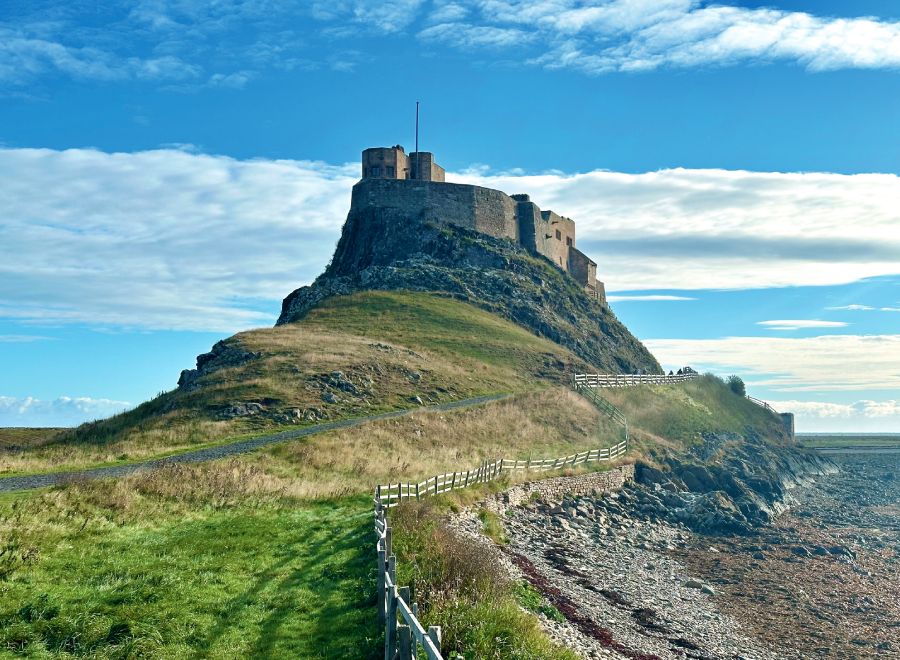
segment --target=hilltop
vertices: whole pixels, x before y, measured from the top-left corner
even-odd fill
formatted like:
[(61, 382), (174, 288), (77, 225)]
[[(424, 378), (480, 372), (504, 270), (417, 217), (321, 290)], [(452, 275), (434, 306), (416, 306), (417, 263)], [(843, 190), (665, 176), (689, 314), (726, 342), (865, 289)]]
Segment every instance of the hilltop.
[(312, 285), (299, 288), (284, 299), (279, 326), (299, 320), (324, 299), (364, 290), (407, 290), (429, 292), (462, 300), (509, 320), (572, 351), (595, 371), (611, 373), (661, 373), (660, 364), (603, 303), (589, 296), (575, 280), (544, 257), (513, 242), (453, 224), (446, 224), (433, 216), (402, 212), (377, 205), (353, 205), (330, 265)]

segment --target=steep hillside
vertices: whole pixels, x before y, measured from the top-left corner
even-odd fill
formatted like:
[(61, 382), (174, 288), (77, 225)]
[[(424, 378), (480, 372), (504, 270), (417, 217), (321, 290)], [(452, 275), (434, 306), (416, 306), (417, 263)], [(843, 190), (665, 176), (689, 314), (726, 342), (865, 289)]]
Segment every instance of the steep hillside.
[(389, 210), (368, 207), (350, 212), (332, 261), (326, 270), (312, 285), (296, 290), (284, 300), (279, 326), (301, 319), (324, 299), (363, 290), (407, 290), (441, 292), (471, 303), (514, 322), (569, 349), (596, 370), (613, 373), (660, 373), (660, 366), (649, 352), (607, 308), (588, 297), (575, 281), (542, 257), (534, 255), (515, 243), (451, 225), (443, 225), (400, 215)]
[(325, 300), (298, 322), (238, 334), (216, 344), (211, 352), (198, 357), (198, 369), (183, 372), (177, 389), (166, 392), (128, 412), (56, 435), (39, 443), (0, 456), (0, 472), (16, 472), (135, 459), (288, 426), (295, 427), (320, 422), (504, 392), (521, 392), (569, 381), (573, 372), (591, 368), (572, 352), (517, 325), (464, 302), (425, 293), (399, 292), (364, 292)]

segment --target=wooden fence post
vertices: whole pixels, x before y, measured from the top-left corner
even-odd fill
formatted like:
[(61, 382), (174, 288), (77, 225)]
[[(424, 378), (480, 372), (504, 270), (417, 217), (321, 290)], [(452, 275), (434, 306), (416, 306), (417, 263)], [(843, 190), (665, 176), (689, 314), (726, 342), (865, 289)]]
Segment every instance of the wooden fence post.
[[(410, 660), (415, 657), (415, 651), (414, 644), (409, 626), (402, 625), (398, 627), (398, 648), (400, 660)], [(399, 598), (405, 602), (409, 607), (411, 602), (411, 591), (409, 585), (398, 589)], [(406, 636), (404, 639), (404, 633)]]
[(428, 636), (432, 641), (439, 652), (440, 652), (441, 648), (441, 630), (440, 626), (429, 626), (428, 631)]
[(392, 553), (392, 528), (389, 526), (385, 526), (385, 546), (384, 548), (385, 556), (389, 558)]
[[(396, 587), (392, 587), (389, 591), (388, 596), (388, 610), (386, 615), (385, 632), (385, 660), (393, 660), (396, 652), (397, 644), (396, 636), (397, 634), (397, 591)], [(391, 557), (392, 560), (396, 558)]]
[(379, 622), (384, 622), (385, 618), (385, 597), (386, 589), (385, 582), (386, 560), (385, 550), (379, 548), (378, 553), (378, 616)]
[(398, 628), (398, 648), (399, 660), (412, 660), (416, 657), (415, 652), (413, 649), (412, 637), (410, 627), (406, 625), (400, 625)]

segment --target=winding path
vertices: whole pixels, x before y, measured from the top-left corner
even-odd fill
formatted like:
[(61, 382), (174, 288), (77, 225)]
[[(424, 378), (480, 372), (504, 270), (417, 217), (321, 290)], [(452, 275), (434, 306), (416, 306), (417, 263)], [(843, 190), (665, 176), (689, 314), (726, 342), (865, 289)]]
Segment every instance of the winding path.
[(498, 394), (465, 399), (459, 401), (330, 422), (255, 437), (250, 439), (193, 450), (161, 458), (152, 459), (130, 464), (0, 478), (0, 492), (8, 492), (53, 486), (86, 479), (115, 478), (141, 471), (178, 463), (197, 463), (250, 452), (265, 446), (333, 430), (355, 427), (369, 422), (400, 417), (419, 412), (440, 412), (479, 405), (507, 398), (511, 394)]

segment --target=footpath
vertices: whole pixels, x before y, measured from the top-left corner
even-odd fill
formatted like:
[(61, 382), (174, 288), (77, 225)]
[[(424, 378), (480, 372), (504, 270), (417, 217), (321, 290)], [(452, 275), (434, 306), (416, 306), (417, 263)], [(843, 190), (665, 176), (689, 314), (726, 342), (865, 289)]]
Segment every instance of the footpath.
[(164, 457), (128, 464), (0, 478), (0, 493), (40, 488), (63, 484), (78, 480), (122, 477), (139, 471), (155, 469), (170, 464), (203, 462), (254, 451), (262, 447), (324, 432), (358, 426), (369, 422), (400, 417), (421, 412), (442, 412), (494, 402), (512, 396), (509, 394), (497, 394), (466, 399), (449, 403), (421, 407), (323, 423), (260, 436), (244, 440), (184, 452)]

